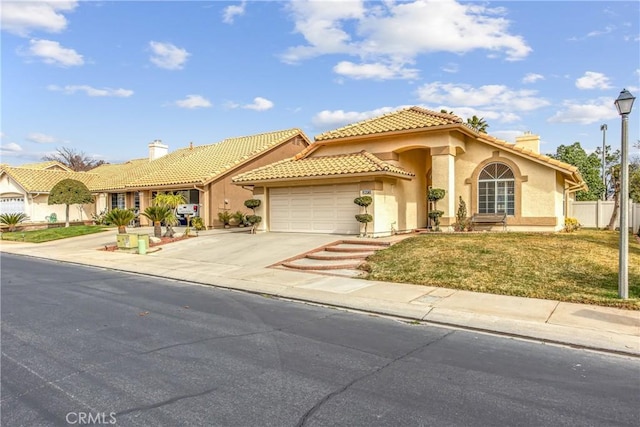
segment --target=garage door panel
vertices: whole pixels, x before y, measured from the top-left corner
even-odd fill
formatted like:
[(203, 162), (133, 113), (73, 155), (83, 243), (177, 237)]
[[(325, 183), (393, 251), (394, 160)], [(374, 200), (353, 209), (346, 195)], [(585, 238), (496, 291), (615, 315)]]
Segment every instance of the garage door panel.
[(270, 229), (274, 231), (307, 232), (345, 234), (357, 234), (359, 230), (358, 224), (353, 216), (359, 212), (360, 208), (352, 202), (360, 194), (358, 185), (348, 184), (350, 185), (338, 185), (280, 188), (270, 190)]

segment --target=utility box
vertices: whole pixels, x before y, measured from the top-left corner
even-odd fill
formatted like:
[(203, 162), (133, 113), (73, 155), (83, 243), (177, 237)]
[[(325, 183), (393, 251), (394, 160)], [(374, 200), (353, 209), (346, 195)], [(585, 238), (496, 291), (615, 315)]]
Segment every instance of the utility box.
[(138, 237), (138, 254), (142, 255), (146, 255), (147, 251), (147, 249), (149, 246), (149, 236), (145, 234), (139, 234)]
[(138, 248), (138, 235), (134, 234), (117, 234), (117, 248), (125, 248), (127, 249), (132, 248)]

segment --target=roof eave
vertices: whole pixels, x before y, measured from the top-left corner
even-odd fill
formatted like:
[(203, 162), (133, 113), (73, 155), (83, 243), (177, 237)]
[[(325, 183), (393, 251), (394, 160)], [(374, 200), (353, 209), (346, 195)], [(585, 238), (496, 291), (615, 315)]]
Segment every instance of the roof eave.
[(416, 175), (409, 175), (388, 171), (377, 171), (373, 172), (353, 173), (343, 174), (321, 175), (309, 176), (305, 176), (286, 178), (264, 179), (241, 181), (232, 181), (232, 184), (237, 185), (256, 185), (274, 183), (285, 183), (289, 182), (294, 183), (303, 180), (317, 180), (343, 178), (347, 177), (350, 178), (360, 178), (365, 177), (369, 178), (386, 177), (406, 180), (409, 181), (413, 179)]

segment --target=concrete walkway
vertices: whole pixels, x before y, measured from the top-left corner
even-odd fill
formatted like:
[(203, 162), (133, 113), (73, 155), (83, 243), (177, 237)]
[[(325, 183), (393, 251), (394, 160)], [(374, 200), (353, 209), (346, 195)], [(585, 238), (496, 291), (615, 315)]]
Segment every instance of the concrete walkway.
[[(596, 350), (636, 356), (640, 356), (640, 311), (627, 310), (546, 300), (478, 293), (433, 287), (372, 281), (269, 267), (283, 261), (351, 236), (274, 233), (250, 234), (236, 230), (212, 230), (200, 232), (198, 237), (161, 246), (161, 250), (145, 255), (99, 250), (115, 242), (115, 230), (102, 233), (39, 244), (19, 243), (2, 241), (0, 251), (66, 262), (187, 281), (197, 284), (208, 285), (386, 315), (412, 320), (489, 332)], [(133, 233), (152, 234), (150, 227), (127, 230)]]

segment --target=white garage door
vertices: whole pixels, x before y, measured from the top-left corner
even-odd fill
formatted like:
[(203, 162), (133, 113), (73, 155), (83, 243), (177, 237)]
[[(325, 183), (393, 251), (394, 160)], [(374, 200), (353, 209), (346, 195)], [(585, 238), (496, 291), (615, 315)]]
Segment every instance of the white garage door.
[(0, 213), (23, 213), (25, 209), (24, 197), (2, 197), (0, 200)]
[(360, 207), (352, 202), (359, 194), (359, 185), (355, 185), (334, 185), (276, 188), (270, 189), (270, 230), (284, 232), (300, 232), (346, 234), (358, 234), (360, 227), (354, 216), (360, 212)]

